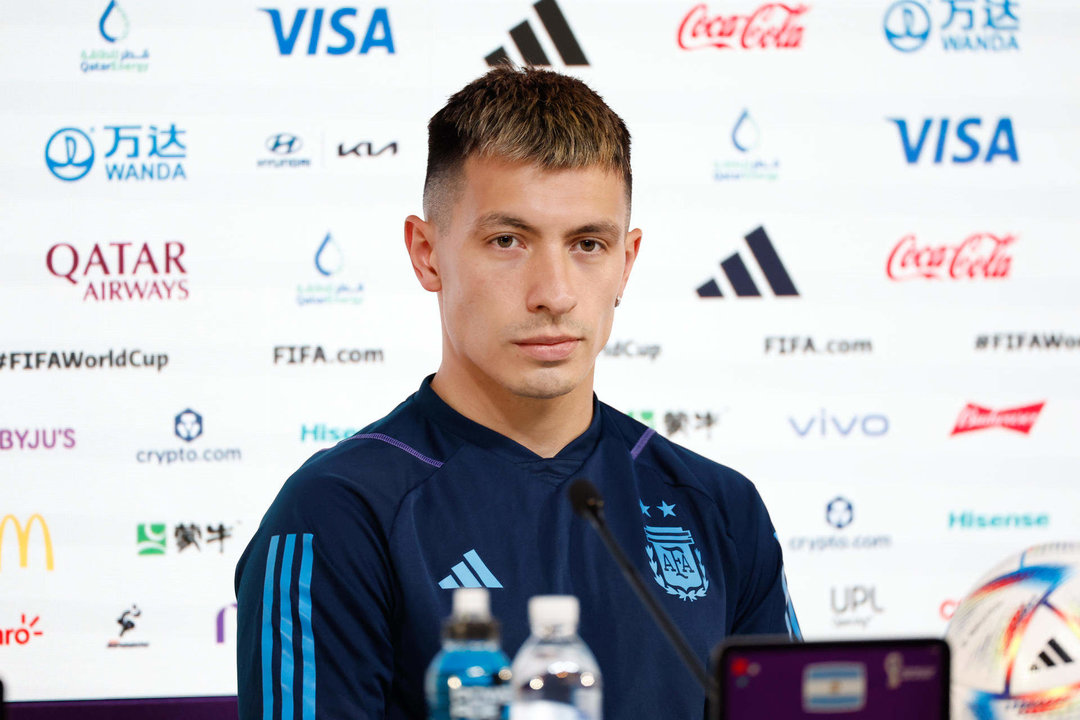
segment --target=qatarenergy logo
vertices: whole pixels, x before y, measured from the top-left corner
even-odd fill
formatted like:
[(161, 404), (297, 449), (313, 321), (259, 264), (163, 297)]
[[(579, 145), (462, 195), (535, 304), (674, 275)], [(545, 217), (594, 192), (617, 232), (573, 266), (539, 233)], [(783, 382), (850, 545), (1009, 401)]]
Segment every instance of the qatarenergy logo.
[(54, 351), (0, 352), (0, 369), (48, 370), (155, 368), (160, 373), (169, 362), (168, 354), (145, 352), (140, 349), (129, 350), (125, 349), (118, 350), (110, 349), (106, 354), (97, 354), (84, 351)]

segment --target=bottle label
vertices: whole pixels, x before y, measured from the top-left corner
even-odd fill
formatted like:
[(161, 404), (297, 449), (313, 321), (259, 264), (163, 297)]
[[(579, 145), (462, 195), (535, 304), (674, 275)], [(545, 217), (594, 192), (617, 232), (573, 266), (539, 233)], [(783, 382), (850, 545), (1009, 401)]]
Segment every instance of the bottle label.
[(505, 710), (509, 705), (512, 698), (512, 689), (510, 685), (490, 686), (463, 686), (449, 690), (449, 713), (451, 720), (503, 720)]

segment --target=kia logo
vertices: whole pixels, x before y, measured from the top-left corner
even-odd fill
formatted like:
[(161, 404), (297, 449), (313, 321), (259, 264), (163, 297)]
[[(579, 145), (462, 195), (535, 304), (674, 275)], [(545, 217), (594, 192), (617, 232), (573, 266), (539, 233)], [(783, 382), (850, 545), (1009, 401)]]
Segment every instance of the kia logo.
[(278, 133), (267, 138), (266, 142), (266, 146), (269, 151), (276, 154), (283, 155), (292, 154), (299, 151), (303, 145), (301, 138), (295, 135), (288, 133)]

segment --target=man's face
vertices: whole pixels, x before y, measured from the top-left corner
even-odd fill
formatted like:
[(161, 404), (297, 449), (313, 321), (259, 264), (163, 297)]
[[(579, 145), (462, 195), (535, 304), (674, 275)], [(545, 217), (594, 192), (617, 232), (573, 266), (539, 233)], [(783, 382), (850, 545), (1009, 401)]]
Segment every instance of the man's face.
[(595, 361), (610, 335), (616, 297), (621, 295), (637, 252), (641, 231), (627, 232), (628, 209), (623, 178), (598, 167), (554, 171), (494, 158), (466, 160), (458, 191), (444, 209), (447, 214), (434, 232), (432, 263), (438, 270), (444, 341), (442, 370), (467, 373), (481, 384), (493, 383), (519, 397), (554, 398), (568, 393), (590, 377)]

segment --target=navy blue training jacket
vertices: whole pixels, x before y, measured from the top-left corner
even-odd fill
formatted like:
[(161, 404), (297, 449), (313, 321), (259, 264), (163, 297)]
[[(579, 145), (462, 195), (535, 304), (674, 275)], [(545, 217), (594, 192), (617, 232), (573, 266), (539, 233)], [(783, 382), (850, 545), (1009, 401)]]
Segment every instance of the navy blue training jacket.
[(440, 629), (455, 587), (489, 587), (493, 613), (503, 625), (502, 646), (511, 657), (528, 636), (527, 599), (538, 594), (573, 594), (581, 600), (580, 634), (597, 657), (603, 678), (604, 712), (608, 720), (639, 718), (701, 719), (705, 696), (631, 590), (594, 530), (573, 513), (565, 492), (573, 478), (588, 477), (605, 497), (605, 514), (614, 536), (704, 662), (715, 643), (732, 634), (787, 634), (798, 638), (798, 625), (787, 595), (780, 548), (767, 512), (754, 486), (740, 474), (668, 441), (640, 423), (595, 399), (591, 426), (553, 458), (544, 459), (515, 442), (460, 415), (431, 390), (429, 376), (417, 392), (382, 419), (334, 447), (314, 454), (283, 486), (237, 566), (239, 703), (241, 720), (425, 719), (424, 670), (440, 647)]

